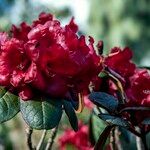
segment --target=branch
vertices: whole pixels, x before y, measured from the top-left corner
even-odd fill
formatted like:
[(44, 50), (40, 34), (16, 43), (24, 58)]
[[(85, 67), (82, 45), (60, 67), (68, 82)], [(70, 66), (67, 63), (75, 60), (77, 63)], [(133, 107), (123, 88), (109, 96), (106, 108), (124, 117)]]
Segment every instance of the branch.
[(137, 137), (136, 135), (136, 140), (137, 150), (148, 150), (147, 144), (146, 141), (146, 134), (143, 133), (141, 129), (140, 131), (140, 128), (137, 128), (137, 130), (141, 133), (141, 137)]
[(47, 132), (47, 130), (44, 130), (41, 137), (36, 149), (36, 150), (40, 150), (46, 136)]
[(139, 137), (141, 137), (141, 134), (137, 131), (132, 128), (128, 128), (129, 131), (135, 135)]
[(115, 131), (115, 144), (117, 148), (117, 150), (123, 150), (121, 142), (119, 136), (120, 136), (120, 132), (118, 128), (119, 127), (116, 127), (114, 133)]
[(32, 137), (33, 129), (32, 129), (29, 127), (27, 127), (26, 130), (27, 141), (27, 145), (29, 150), (33, 150), (34, 149), (32, 145)]
[(115, 146), (115, 141), (114, 132), (115, 128), (113, 128), (110, 133), (110, 148), (111, 150), (115, 150), (116, 149)]
[(140, 137), (136, 136), (136, 142), (137, 150), (144, 150), (144, 146)]
[(52, 148), (54, 141), (55, 138), (58, 130), (58, 126), (56, 127), (55, 128), (51, 130), (51, 135), (49, 139), (48, 140), (45, 150), (52, 150)]
[(142, 129), (141, 132), (141, 136), (142, 134), (141, 139), (145, 150), (148, 150), (147, 142), (146, 137), (146, 135)]

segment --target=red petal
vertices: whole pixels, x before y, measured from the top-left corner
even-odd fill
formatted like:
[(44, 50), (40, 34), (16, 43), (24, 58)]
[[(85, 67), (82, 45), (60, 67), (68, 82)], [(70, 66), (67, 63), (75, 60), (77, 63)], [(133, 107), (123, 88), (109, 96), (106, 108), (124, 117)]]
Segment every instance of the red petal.
[(14, 70), (12, 74), (12, 76), (10, 82), (14, 87), (20, 86), (19, 85), (24, 77), (24, 73), (22, 71), (18, 70)]
[(37, 68), (36, 64), (32, 62), (29, 68), (25, 74), (25, 77), (24, 82), (26, 83), (30, 83), (31, 82), (36, 78), (37, 74)]
[(70, 22), (67, 26), (74, 32), (76, 33), (78, 31), (78, 27), (76, 23), (74, 22), (74, 18), (73, 16)]
[(28, 87), (22, 87), (22, 88), (19, 93), (19, 97), (23, 100), (25, 101), (31, 99), (33, 96), (31, 89)]

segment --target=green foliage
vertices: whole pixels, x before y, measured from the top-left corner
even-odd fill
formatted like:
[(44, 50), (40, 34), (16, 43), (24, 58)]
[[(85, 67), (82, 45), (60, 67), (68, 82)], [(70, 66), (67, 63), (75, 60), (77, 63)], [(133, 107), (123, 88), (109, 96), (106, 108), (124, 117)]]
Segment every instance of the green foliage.
[(107, 126), (103, 131), (101, 135), (99, 137), (98, 141), (95, 146), (94, 149), (97, 150), (104, 150), (104, 146), (108, 137), (109, 136), (111, 131), (113, 127), (114, 126)]
[(150, 11), (149, 7), (150, 5), (150, 1), (146, 0), (141, 1), (137, 0), (124, 0), (126, 1), (120, 0), (108, 0), (110, 1), (102, 0), (92, 0), (90, 4), (90, 11), (89, 24), (89, 29), (88, 33), (96, 39), (96, 41), (100, 40), (104, 40), (105, 46), (104, 44), (106, 54), (112, 47), (117, 46), (121, 47), (128, 46), (134, 51), (134, 59), (138, 64), (142, 63), (144, 57), (148, 58), (147, 59), (147, 66), (148, 64), (150, 55), (149, 50), (150, 28), (149, 29), (150, 23)]
[(78, 130), (78, 120), (73, 107), (71, 102), (64, 100), (64, 104), (63, 102), (64, 106), (64, 108), (67, 115), (69, 119), (69, 121), (73, 129), (76, 131)]
[(104, 120), (108, 123), (110, 123), (110, 125), (114, 125), (126, 127), (129, 127), (129, 123), (123, 119), (119, 117), (106, 114), (99, 114), (99, 117), (103, 120)]
[(129, 132), (129, 131), (122, 127), (119, 127), (120, 137), (119, 135), (122, 147), (131, 150), (129, 149), (133, 150), (136, 150), (136, 139), (134, 135)]
[(9, 120), (15, 116), (19, 111), (19, 104), (18, 97), (13, 94), (12, 94), (4, 89), (3, 87), (0, 87), (0, 123), (2, 123)]
[(104, 72), (100, 72), (98, 76), (101, 78), (107, 77), (107, 74)]
[(90, 100), (95, 104), (100, 107), (102, 107), (109, 111), (114, 112), (117, 110), (118, 104), (118, 100), (114, 97), (113, 96), (103, 92), (92, 92), (89, 97)]
[(20, 109), (23, 117), (26, 122), (31, 128), (38, 129), (51, 129), (57, 126), (61, 118), (62, 114), (62, 101), (60, 100), (48, 100), (48, 101), (45, 99), (37, 101), (29, 100), (31, 101), (26, 101), (20, 100)]
[(97, 141), (98, 141), (99, 135), (101, 135), (103, 131), (106, 127), (107, 126), (105, 122), (103, 120), (99, 119), (99, 117), (92, 113), (92, 114), (90, 118), (89, 127), (89, 132), (91, 144), (92, 142), (94, 146)]

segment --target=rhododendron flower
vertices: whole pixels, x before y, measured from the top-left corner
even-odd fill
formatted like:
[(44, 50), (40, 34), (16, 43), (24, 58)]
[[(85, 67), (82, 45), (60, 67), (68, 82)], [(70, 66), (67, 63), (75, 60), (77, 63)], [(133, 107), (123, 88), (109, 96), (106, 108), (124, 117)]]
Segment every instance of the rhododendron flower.
[[(129, 78), (130, 80), (130, 84), (126, 85), (127, 89), (125, 89), (125, 93), (127, 98), (126, 102), (125, 107), (150, 107), (150, 75), (148, 71), (149, 70), (143, 69), (139, 69), (137, 68), (134, 74), (134, 75)], [(134, 113), (132, 110), (132, 115), (134, 115), (135, 120), (131, 119), (131, 120), (133, 123), (134, 124), (140, 124), (145, 118), (149, 118), (150, 117), (150, 113), (149, 110), (134, 110)]]
[(126, 92), (128, 99), (128, 103), (131, 105), (143, 106), (147, 106), (150, 107), (150, 75), (146, 69), (136, 69), (136, 71), (134, 75), (130, 77), (130, 84), (127, 89)]
[(1, 50), (1, 46), (8, 38), (8, 34), (4, 32), (0, 32), (0, 48)]
[(7, 86), (11, 81), (11, 83), (15, 88), (18, 85), (24, 75), (24, 74), (23, 70), (26, 69), (27, 63), (27, 58), (26, 58), (22, 43), (20, 41), (13, 38), (12, 39), (8, 39), (1, 43), (0, 63), (0, 84), (3, 86)]
[(133, 75), (133, 74), (135, 70), (135, 64), (133, 64), (131, 60), (132, 56), (132, 51), (127, 47), (123, 49), (123, 50), (117, 47), (114, 47), (110, 52), (108, 56), (106, 57), (104, 62), (106, 66), (107, 66), (119, 74), (126, 79), (127, 78), (132, 75)]
[(88, 126), (84, 125), (82, 125), (80, 124), (78, 132), (74, 132), (73, 130), (69, 129), (66, 130), (63, 135), (59, 138), (60, 148), (62, 150), (66, 150), (67, 145), (71, 145), (78, 150), (93, 150), (93, 148), (90, 143), (88, 137), (89, 136), (88, 133)]
[(20, 24), (20, 27), (16, 27), (15, 25), (12, 25), (12, 29), (11, 30), (13, 37), (19, 40), (21, 40), (25, 42), (29, 40), (28, 39), (27, 36), (29, 32), (31, 29), (31, 27), (24, 22)]
[(64, 27), (62, 27), (59, 21), (54, 18), (51, 14), (42, 13), (39, 15), (39, 19), (34, 21), (31, 26), (30, 26), (25, 23), (21, 24), (20, 28), (13, 26), (12, 29), (12, 36), (14, 37), (5, 41), (4, 35), (2, 33), (0, 36), (1, 51), (0, 58), (1, 67), (0, 72), (0, 84), (13, 89), (15, 86), (15, 91), (18, 90), (19, 96), (23, 99), (29, 99), (35, 96), (40, 95), (49, 96), (55, 98), (66, 98), (70, 97), (70, 91), (73, 90), (77, 93), (83, 92), (87, 90), (89, 84), (97, 75), (101, 69), (101, 57), (97, 56), (93, 46), (94, 40), (89, 36), (89, 45), (85, 41), (85, 37), (83, 36), (79, 37), (76, 32), (77, 32), (78, 26), (75, 24), (73, 18), (69, 24)]

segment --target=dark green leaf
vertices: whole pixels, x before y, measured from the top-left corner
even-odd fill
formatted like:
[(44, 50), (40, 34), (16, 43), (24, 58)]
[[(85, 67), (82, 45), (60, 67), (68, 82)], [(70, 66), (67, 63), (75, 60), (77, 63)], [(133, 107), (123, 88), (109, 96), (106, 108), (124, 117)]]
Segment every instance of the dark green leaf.
[(98, 141), (95, 146), (94, 149), (95, 150), (103, 150), (104, 148), (104, 146), (109, 135), (111, 130), (114, 126), (107, 126), (103, 131), (101, 135), (99, 137)]
[(46, 100), (32, 101), (34, 100), (26, 101), (20, 100), (20, 109), (23, 117), (27, 124), (31, 127), (35, 129), (51, 129), (57, 126), (58, 125), (62, 115), (62, 100), (58, 100), (52, 99), (54, 100)]
[(99, 117), (103, 120), (111, 124), (119, 126), (128, 127), (129, 125), (129, 123), (125, 120), (121, 118), (116, 116), (112, 116), (107, 114), (99, 114)]
[(89, 121), (89, 137), (90, 143), (94, 146), (96, 142), (94, 135), (93, 128), (92, 116), (91, 114)]
[(76, 131), (78, 130), (78, 120), (75, 112), (73, 106), (71, 102), (64, 100), (64, 108), (67, 115), (69, 119), (69, 121), (73, 129)]
[(18, 97), (13, 94), (12, 94), (4, 89), (5, 88), (0, 87), (0, 123), (2, 123), (9, 120), (15, 116), (19, 111), (19, 102)]
[(116, 111), (118, 106), (118, 102), (116, 98), (111, 95), (108, 94), (103, 92), (92, 92), (89, 97), (90, 100), (95, 104), (100, 107), (102, 107), (106, 109), (111, 112), (112, 112)]
[(106, 123), (97, 116), (95, 114), (91, 114), (91, 116), (89, 122), (89, 134), (90, 140), (93, 146), (94, 144), (95, 146), (96, 141), (98, 141), (99, 136), (103, 131), (106, 127), (107, 126)]
[(147, 118), (143, 120), (142, 123), (142, 124), (149, 125), (150, 125), (150, 118)]
[(123, 128), (124, 127), (119, 127), (119, 130), (121, 134), (120, 137), (123, 141), (129, 144), (130, 142), (130, 134), (127, 129)]
[(109, 75), (106, 74), (108, 73), (102, 72), (101, 73), (100, 72), (98, 76), (101, 78), (103, 78)]

